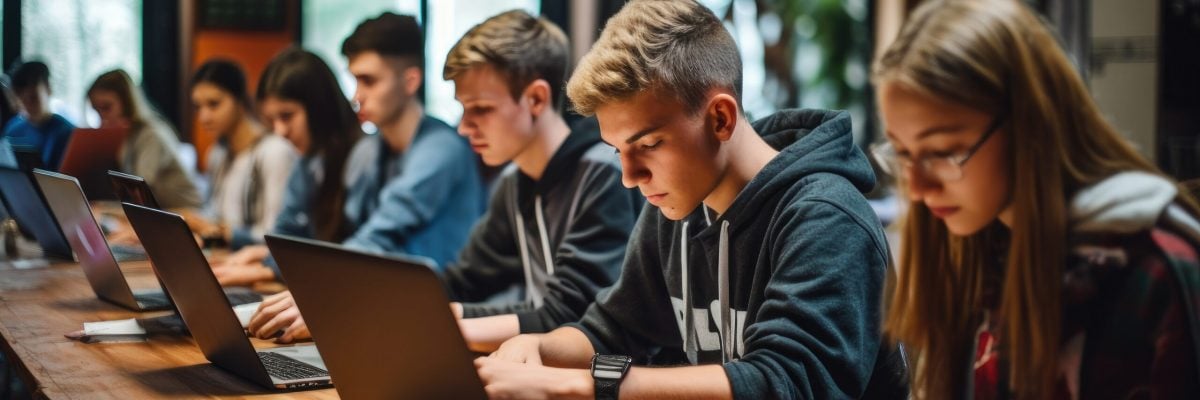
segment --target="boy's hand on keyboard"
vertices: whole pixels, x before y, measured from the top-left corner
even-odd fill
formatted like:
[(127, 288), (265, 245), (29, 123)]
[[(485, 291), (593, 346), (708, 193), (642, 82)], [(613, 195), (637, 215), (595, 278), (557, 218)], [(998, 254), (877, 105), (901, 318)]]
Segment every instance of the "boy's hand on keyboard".
[(310, 339), (311, 335), (290, 293), (286, 291), (264, 298), (257, 313), (252, 317), (248, 326), (248, 331), (253, 335), (261, 339), (269, 339), (275, 336), (281, 329), (284, 333), (275, 339), (277, 343), (289, 343), (296, 340)]
[(222, 266), (213, 266), (213, 272), (221, 286), (249, 286), (259, 282), (272, 281), (275, 277), (274, 272), (269, 268), (260, 263), (249, 265), (232, 265), (226, 264)]

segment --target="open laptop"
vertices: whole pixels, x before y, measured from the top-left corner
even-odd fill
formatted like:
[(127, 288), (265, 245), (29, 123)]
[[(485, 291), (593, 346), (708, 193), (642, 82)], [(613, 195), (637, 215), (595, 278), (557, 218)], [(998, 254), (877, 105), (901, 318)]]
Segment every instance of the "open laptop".
[(76, 128), (72, 133), (63, 154), (62, 162), (58, 167), (58, 171), (64, 174), (76, 177), (88, 199), (93, 201), (116, 199), (106, 171), (118, 168), (117, 154), (128, 133), (126, 129), (96, 128)]
[(13, 148), (13, 153), (17, 163), (17, 167), (22, 170), (27, 171), (37, 168), (46, 168), (43, 164), (40, 152), (30, 151), (26, 149), (17, 149)]
[(113, 190), (119, 201), (156, 209), (161, 209), (149, 185), (142, 177), (113, 170), (109, 170), (107, 173), (113, 186)]
[(0, 167), (0, 198), (11, 217), (15, 219), (22, 231), (36, 239), (45, 256), (63, 260), (73, 261), (72, 248), (47, 204), (46, 197), (35, 182), (31, 172), (9, 167)]
[(179, 215), (123, 202), (126, 214), (134, 228), (138, 232), (151, 259), (158, 265), (163, 282), (174, 298), (180, 314), (207, 359), (217, 366), (265, 387), (283, 389), (329, 386), (331, 381), (315, 345), (303, 345), (257, 350), (253, 347), (226, 298), (221, 295), (221, 288), (185, 222)]
[(474, 355), (468, 348), (451, 313), (443, 285), (432, 269), (433, 263), (425, 259), (390, 257), (365, 254), (322, 242), (271, 235), (266, 235), (266, 242), (277, 261), (314, 339), (318, 343), (340, 396), (350, 398), (483, 399), (487, 396), (473, 364)]
[(0, 167), (18, 168), (20, 164), (8, 140), (4, 137), (0, 137)]
[[(170, 297), (159, 287), (144, 289), (135, 291), (131, 289), (112, 252), (77, 181), (72, 177), (48, 171), (35, 170), (34, 175), (55, 217), (66, 236), (69, 244), (77, 256), (91, 287), (99, 298), (135, 311), (149, 311), (173, 309)], [(236, 304), (243, 304), (262, 300), (261, 296), (246, 289), (231, 289), (227, 293)]]

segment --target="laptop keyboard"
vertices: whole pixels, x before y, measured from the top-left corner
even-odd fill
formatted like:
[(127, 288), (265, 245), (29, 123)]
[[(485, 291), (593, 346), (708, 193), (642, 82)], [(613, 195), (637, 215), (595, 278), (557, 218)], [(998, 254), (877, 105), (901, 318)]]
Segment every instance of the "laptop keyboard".
[(249, 290), (237, 290), (240, 288), (225, 288), (225, 294), (230, 303), (231, 306), (235, 306), (263, 301), (263, 296), (262, 295)]
[(324, 370), (277, 353), (269, 352), (259, 352), (258, 355), (269, 374), (273, 377), (285, 380), (292, 380), (327, 377), (329, 373)]
[(163, 292), (159, 291), (149, 291), (145, 292), (134, 292), (134, 298), (143, 309), (152, 310), (158, 310), (167, 309), (170, 307), (170, 303)]
[[(134, 294), (135, 299), (142, 308), (152, 310), (170, 309), (170, 303), (163, 291), (148, 290), (146, 291), (135, 291)], [(225, 294), (231, 305), (235, 306), (262, 301), (262, 295), (247, 289), (241, 288), (226, 288)]]
[(138, 261), (149, 260), (144, 250), (138, 246), (110, 245), (110, 250), (115, 260), (119, 263), (134, 261)]

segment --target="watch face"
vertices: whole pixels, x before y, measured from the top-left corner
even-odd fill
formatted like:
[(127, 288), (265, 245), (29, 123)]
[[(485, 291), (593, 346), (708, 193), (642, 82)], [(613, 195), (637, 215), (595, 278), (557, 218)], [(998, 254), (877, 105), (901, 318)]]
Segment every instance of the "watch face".
[(632, 361), (631, 357), (622, 355), (604, 355), (598, 354), (593, 357), (592, 372), (594, 377), (602, 379), (621, 379)]

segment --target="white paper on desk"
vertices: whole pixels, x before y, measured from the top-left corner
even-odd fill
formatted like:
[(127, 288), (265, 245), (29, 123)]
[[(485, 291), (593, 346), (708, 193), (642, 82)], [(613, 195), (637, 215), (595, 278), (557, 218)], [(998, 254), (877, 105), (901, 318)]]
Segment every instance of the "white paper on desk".
[(242, 327), (247, 328), (250, 320), (260, 306), (261, 302), (253, 302), (232, 307)]
[(84, 342), (119, 342), (144, 341), (146, 332), (135, 318), (109, 321), (87, 322), (83, 323)]
[(9, 261), (10, 265), (15, 269), (27, 269), (47, 267), (50, 263), (46, 260), (41, 258), (34, 258), (30, 259), (18, 259)]
[(91, 336), (102, 335), (144, 335), (146, 332), (138, 323), (136, 319), (124, 319), (119, 320), (92, 322), (84, 322), (84, 334)]

